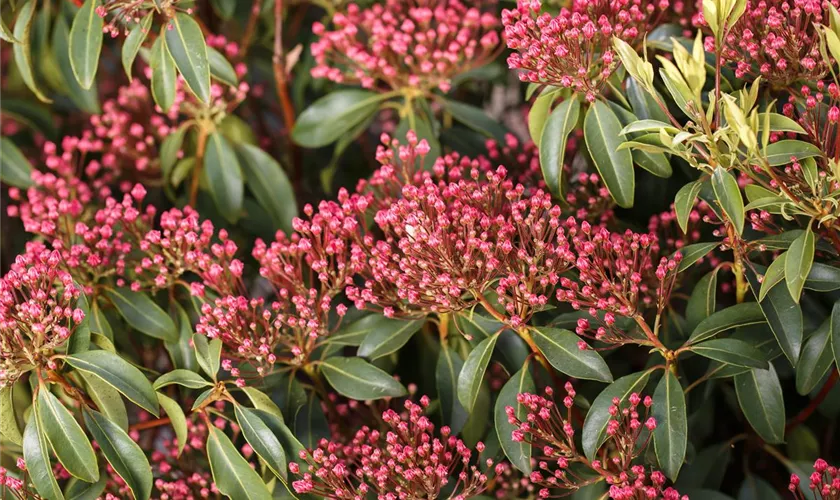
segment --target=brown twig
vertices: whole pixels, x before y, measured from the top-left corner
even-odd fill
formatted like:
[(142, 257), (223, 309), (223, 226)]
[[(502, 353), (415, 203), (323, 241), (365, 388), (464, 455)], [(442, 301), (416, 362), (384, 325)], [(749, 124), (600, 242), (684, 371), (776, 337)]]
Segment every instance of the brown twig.
[(283, 48), (282, 38), (283, 4), (283, 0), (276, 0), (274, 12), (275, 18), (275, 38), (274, 43), (273, 66), (274, 76), (278, 95), (283, 111), (284, 123), (289, 134), (294, 127), (295, 123), (295, 113), (288, 90), (285, 63), (285, 54)]
[(170, 424), (172, 420), (168, 417), (163, 417), (157, 419), (138, 423), (134, 424), (129, 427), (129, 431), (139, 431), (153, 428), (161, 426)]
[(256, 31), (257, 23), (261, 9), (261, 0), (254, 0), (246, 27), (242, 38), (241, 45), (240, 57), (243, 61), (245, 59), (250, 48), (252, 40)]
[(831, 375), (817, 395), (810, 402), (807, 406), (788, 422), (785, 428), (786, 432), (796, 427), (808, 419), (818, 407), (826, 398), (835, 385), (840, 374), (837, 369), (834, 369)]

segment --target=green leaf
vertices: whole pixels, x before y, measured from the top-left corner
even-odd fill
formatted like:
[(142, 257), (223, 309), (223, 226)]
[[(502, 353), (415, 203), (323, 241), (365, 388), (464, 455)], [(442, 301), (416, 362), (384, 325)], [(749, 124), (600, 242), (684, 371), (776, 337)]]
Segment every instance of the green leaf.
[(516, 427), (509, 423), (505, 407), (513, 407), (516, 417), (523, 422), (527, 421), (528, 409), (525, 405), (519, 403), (517, 399), (518, 394), (525, 393), (535, 394), (536, 390), (535, 384), (529, 370), (527, 363), (507, 381), (500, 391), (495, 404), (495, 428), (501, 447), (511, 464), (525, 474), (530, 474), (532, 470), (531, 459), (531, 443), (524, 440), (517, 442), (512, 439), (512, 433)]
[(381, 320), (385, 316), (375, 313), (364, 315), (359, 319), (344, 325), (328, 337), (328, 343), (339, 346), (359, 346), (368, 334), (377, 328)]
[(622, 403), (633, 393), (641, 393), (648, 381), (650, 371), (644, 371), (625, 376), (617, 380), (601, 391), (592, 403), (584, 421), (582, 432), (582, 445), (586, 457), (591, 460), (595, 458), (595, 454), (607, 438), (606, 429), (611, 416), (608, 408), (613, 405), (613, 399), (618, 398)]
[(86, 426), (96, 441), (102, 453), (111, 465), (116, 473), (123, 479), (132, 492), (134, 497), (139, 500), (147, 500), (151, 494), (153, 478), (150, 465), (143, 451), (135, 441), (121, 428), (96, 411), (84, 408), (83, 414)]
[(141, 371), (116, 354), (102, 350), (93, 350), (65, 357), (65, 361), (72, 366), (77, 369), (97, 376), (123, 394), (128, 399), (156, 416), (159, 412), (155, 391)]
[(0, 434), (10, 441), (18, 445), (22, 445), (23, 437), (17, 424), (16, 413), (14, 406), (14, 385), (8, 385), (0, 389)]
[(459, 433), (468, 419), (469, 415), (457, 398), (457, 382), (464, 363), (457, 352), (449, 348), (446, 344), (442, 344), (440, 350), (436, 367), (436, 385), (444, 424), (450, 427), (454, 436)]
[(805, 281), (810, 272), (814, 257), (815, 243), (815, 237), (809, 226), (807, 230), (791, 244), (790, 248), (787, 253), (787, 257), (785, 261), (784, 274), (788, 289), (792, 298), (798, 303), (800, 298)]
[(99, 471), (95, 454), (91, 445), (82, 429), (70, 413), (61, 403), (46, 387), (41, 386), (38, 391), (35, 412), (39, 422), (39, 429), (42, 430), (58, 460), (71, 475), (87, 482), (96, 482), (99, 477)]
[(219, 211), (229, 222), (234, 223), (239, 219), (242, 209), (244, 193), (244, 182), (241, 168), (234, 150), (226, 138), (219, 132), (214, 132), (208, 137), (204, 160), (204, 173), (207, 180), (210, 193)]
[(791, 157), (800, 160), (805, 158), (822, 156), (821, 150), (816, 146), (806, 142), (795, 140), (782, 140), (766, 146), (766, 158), (770, 166), (783, 166), (791, 163)]
[(712, 185), (715, 195), (721, 207), (729, 220), (733, 225), (738, 235), (743, 234), (744, 222), (744, 205), (742, 196), (736, 178), (730, 173), (718, 165), (711, 178)]
[(161, 108), (164, 113), (168, 113), (174, 102), (176, 94), (176, 76), (175, 64), (166, 45), (166, 40), (163, 33), (167, 29), (164, 27), (160, 36), (155, 41), (151, 50), (150, 66), (152, 70), (151, 90), (154, 101)]
[(101, 114), (99, 103), (97, 89), (93, 87), (86, 89), (78, 82), (73, 71), (71, 56), (66, 48), (69, 44), (69, 29), (63, 16), (58, 16), (54, 26), (52, 42), (53, 52), (63, 83), (66, 87), (68, 96), (79, 109), (91, 114)]
[[(769, 113), (769, 125), (771, 131), (782, 132), (792, 132), (800, 134), (805, 134), (806, 132), (796, 121), (783, 115), (776, 113)], [(763, 131), (764, 127), (763, 120), (759, 120), (758, 127), (759, 132)]]
[(74, 18), (70, 32), (69, 51), (72, 68), (77, 80), (84, 89), (90, 89), (93, 84), (98, 67), (103, 40), (104, 19), (95, 11), (99, 4), (99, 0), (86, 0)]
[(48, 103), (53, 102), (43, 92), (35, 80), (33, 73), (33, 63), (31, 41), (31, 31), (33, 23), (33, 15), (37, 0), (29, 0), (21, 6), (18, 12), (13, 31), (14, 37), (21, 42), (13, 45), (13, 50), (14, 60), (21, 77), (28, 88), (35, 94), (37, 98), (43, 102)]
[(826, 292), (840, 289), (840, 269), (820, 262), (813, 262), (811, 270), (804, 284), (804, 288), (820, 292)]
[(582, 351), (579, 346), (582, 341), (580, 337), (569, 330), (543, 327), (530, 330), (533, 339), (540, 351), (554, 368), (567, 375), (576, 378), (611, 383), (613, 379), (608, 366), (598, 352), (588, 347)]
[(782, 389), (775, 370), (771, 364), (768, 369), (753, 369), (746, 373), (737, 375), (734, 378), (737, 397), (741, 409), (753, 428), (763, 440), (771, 444), (783, 442), (785, 429), (785, 410)]
[(546, 121), (551, 111), (551, 107), (557, 97), (556, 93), (552, 91), (547, 91), (539, 96), (535, 101), (529, 110), (528, 119), (529, 134), (535, 145), (539, 148), (543, 131), (546, 125)]
[(831, 345), (836, 365), (840, 368), (840, 301), (835, 303), (832, 309), (830, 324)]
[(676, 193), (674, 204), (674, 208), (679, 226), (683, 233), (687, 233), (688, 229), (688, 224), (690, 215), (703, 184), (699, 180), (685, 185)]
[(785, 269), (788, 252), (784, 252), (775, 259), (767, 269), (762, 280), (758, 297), (758, 301), (763, 301), (771, 289), (780, 282), (785, 279)]
[(176, 369), (162, 375), (154, 382), (153, 387), (156, 391), (165, 386), (175, 384), (192, 389), (197, 389), (214, 385), (206, 380), (198, 374), (192, 371), (183, 369)]
[(682, 257), (678, 266), (678, 272), (682, 272), (704, 257), (715, 248), (720, 245), (720, 242), (707, 242), (703, 243), (698, 243), (687, 245), (677, 251)]
[(738, 327), (765, 322), (765, 317), (759, 305), (754, 302), (746, 302), (741, 304), (737, 304), (717, 312), (701, 321), (699, 325), (693, 330), (689, 338), (689, 342), (696, 344), (712, 337), (724, 331)]
[(687, 446), (688, 424), (685, 395), (677, 378), (671, 370), (666, 369), (664, 374), (655, 391), (653, 398), (653, 415), (657, 424), (653, 434), (655, 452), (661, 469), (672, 482), (676, 480), (685, 458)]
[(0, 137), (0, 176), (0, 180), (9, 185), (25, 189), (32, 185), (33, 182), (31, 178), (32, 166), (26, 158), (12, 141), (6, 137)]
[(401, 397), (407, 393), (404, 387), (389, 374), (359, 358), (331, 357), (320, 363), (321, 371), (329, 383), (340, 394), (353, 399), (362, 400), (372, 400), (387, 397)]
[(232, 87), (237, 87), (239, 83), (237, 74), (233, 67), (226, 57), (212, 47), (207, 46), (207, 48), (210, 73), (213, 78)]
[(93, 339), (93, 334), (98, 334), (112, 341), (114, 337), (109, 321), (95, 300), (91, 307), (91, 316), (89, 319), (89, 326)]
[(475, 346), (468, 356), (460, 373), (458, 380), (458, 398), (461, 403), (468, 413), (472, 411), (479, 393), (491, 356), (499, 336), (498, 333), (480, 342)]
[(266, 464), (275, 476), (285, 480), (287, 475), (286, 470), (287, 465), (286, 458), (282, 445), (272, 431), (257, 414), (257, 410), (252, 410), (237, 404), (234, 408), (237, 421), (245, 438), (257, 454)]
[(97, 376), (87, 372), (81, 371), (76, 372), (81, 376), (85, 383), (86, 393), (96, 405), (96, 407), (112, 421), (126, 431), (129, 427), (129, 422), (125, 404), (120, 393), (109, 384)]
[(692, 291), (686, 306), (685, 322), (685, 331), (693, 331), (702, 320), (714, 314), (716, 308), (717, 280), (718, 269), (713, 269), (699, 280)]
[(207, 48), (203, 34), (199, 25), (190, 15), (182, 12), (177, 12), (174, 17), (170, 18), (170, 24), (164, 28), (166, 42), (166, 46), (176, 66), (183, 77), (189, 89), (204, 103), (210, 103), (210, 69), (208, 58)]
[(171, 342), (178, 340), (178, 331), (173, 321), (168, 314), (145, 294), (140, 292), (135, 292), (126, 287), (117, 289), (109, 288), (105, 289), (105, 295), (116, 308), (119, 313), (131, 327), (149, 336)]
[(580, 101), (573, 95), (560, 103), (550, 114), (542, 130), (539, 153), (543, 177), (550, 192), (556, 197), (561, 197), (563, 189), (563, 170), (565, 159), (566, 145), (568, 136), (575, 128), (579, 119)]
[(376, 323), (376, 326), (367, 334), (359, 347), (357, 355), (363, 357), (374, 360), (395, 352), (405, 345), (412, 336), (422, 327), (424, 320), (416, 320), (408, 321), (396, 319), (391, 319), (381, 316)]
[(77, 300), (76, 307), (82, 310), (85, 316), (81, 323), (77, 324), (76, 328), (68, 340), (67, 345), (67, 353), (73, 353), (87, 351), (90, 343), (90, 307), (86, 296), (83, 292)]
[(596, 101), (590, 107), (586, 114), (584, 121), (584, 135), (587, 148), (598, 171), (613, 198), (619, 206), (626, 208), (632, 207), (634, 202), (635, 180), (632, 154), (627, 150), (619, 150), (618, 146), (623, 142), (620, 136), (621, 124), (614, 111), (606, 104), (601, 101)]
[(292, 230), (291, 221), (298, 213), (294, 190), (285, 172), (278, 162), (261, 149), (255, 146), (241, 143), (237, 148), (237, 154), (249, 188), (262, 207), (269, 213), (275, 226), (280, 227), (289, 232)]
[[(788, 360), (794, 368), (798, 360), (802, 344), (803, 326), (802, 309), (790, 296), (787, 287), (776, 286), (769, 291), (764, 299), (759, 302), (762, 311), (774, 335)], [(753, 294), (757, 296), (760, 285), (753, 271), (747, 268), (746, 274)]]
[(174, 432), (175, 432), (178, 449), (178, 457), (183, 451), (184, 447), (187, 442), (188, 438), (187, 420), (183, 410), (178, 403), (178, 402), (159, 392), (157, 394), (159, 404), (169, 418)]
[(823, 322), (804, 344), (796, 371), (796, 387), (799, 394), (806, 395), (812, 391), (822, 380), (831, 367), (834, 360), (831, 344), (831, 332), (832, 320), (830, 318)]
[(21, 41), (15, 38), (13, 34), (11, 29), (7, 26), (6, 22), (0, 17), (0, 39), (10, 43), (17, 44), (21, 43)]
[(280, 409), (267, 394), (253, 387), (243, 387), (242, 390), (249, 398), (256, 409), (270, 413), (280, 419), (283, 420), (283, 414)]
[(230, 498), (237, 500), (271, 500), (272, 496), (257, 473), (240, 454), (228, 437), (220, 430), (213, 426), (209, 426), (209, 433), (206, 446), (213, 479), (219, 491)]
[(745, 367), (766, 369), (768, 364), (762, 352), (747, 343), (740, 340), (729, 338), (724, 339), (714, 339), (706, 341), (691, 347), (691, 351), (701, 356), (728, 364)]
[(135, 59), (147, 37), (152, 24), (154, 13), (150, 11), (138, 24), (133, 25), (122, 46), (121, 57), (123, 67), (130, 81), (132, 78), (132, 67)]
[(444, 107), (457, 121), (486, 136), (494, 138), (499, 142), (503, 142), (507, 133), (506, 129), (496, 120), (490, 117), (480, 108), (456, 101), (452, 100), (444, 100)]
[(737, 500), (782, 500), (782, 496), (777, 492), (775, 488), (764, 480), (752, 474), (748, 474), (741, 486), (738, 495)]
[(186, 133), (190, 125), (181, 125), (173, 132), (166, 136), (160, 146), (160, 163), (163, 179), (168, 183), (172, 169), (179, 160), (178, 154), (182, 149)]
[(192, 338), (196, 354), (196, 358), (199, 366), (215, 381), (220, 365), (220, 359), (222, 343), (220, 338), (216, 338), (208, 341), (207, 337), (201, 334), (195, 333)]
[(39, 424), (34, 412), (31, 412), (24, 432), (22, 445), (23, 449), (23, 457), (26, 463), (26, 469), (30, 480), (41, 497), (51, 500), (63, 500), (64, 496), (52, 471), (52, 466), (46, 440), (43, 434), (39, 428)]
[(388, 95), (360, 89), (349, 89), (331, 92), (319, 99), (301, 113), (292, 132), (292, 137), (297, 144), (309, 148), (315, 148), (327, 145), (333, 142), (375, 113), (378, 109), (381, 102), (389, 98)]

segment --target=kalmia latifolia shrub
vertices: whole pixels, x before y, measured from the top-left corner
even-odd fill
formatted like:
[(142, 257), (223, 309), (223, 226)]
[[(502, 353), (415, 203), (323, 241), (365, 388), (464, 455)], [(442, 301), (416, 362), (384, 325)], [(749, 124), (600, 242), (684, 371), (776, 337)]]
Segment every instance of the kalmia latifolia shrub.
[(370, 0), (354, 4), (345, 0), (19, 0), (0, 3), (0, 226), (0, 499), (144, 500), (402, 499), (840, 500), (840, 384), (840, 3), (831, 0)]

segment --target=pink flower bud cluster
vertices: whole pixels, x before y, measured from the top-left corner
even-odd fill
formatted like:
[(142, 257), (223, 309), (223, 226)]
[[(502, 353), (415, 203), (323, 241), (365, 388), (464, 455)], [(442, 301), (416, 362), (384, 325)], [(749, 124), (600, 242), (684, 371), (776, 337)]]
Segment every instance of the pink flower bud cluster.
[(592, 103), (600, 93), (603, 85), (621, 62), (612, 49), (612, 38), (617, 37), (633, 45), (639, 43), (645, 34), (667, 10), (670, 0), (575, 0), (569, 8), (562, 8), (556, 18), (547, 13), (540, 14), (540, 0), (518, 0), (516, 9), (502, 11), (502, 21), (507, 47), (516, 51), (507, 58), (510, 69), (522, 70), (519, 74), (521, 81), (543, 83), (569, 88), (583, 95)]
[(511, 180), (524, 186), (529, 189), (536, 188), (547, 190), (542, 173), (539, 160), (539, 152), (535, 144), (530, 140), (522, 143), (512, 134), (506, 134), (504, 143), (500, 143), (493, 139), (486, 140), (487, 155), (478, 158), (482, 173), (489, 172), (503, 164), (508, 170)]
[[(430, 401), (428, 397), (423, 397), (419, 405), (410, 401), (405, 402), (406, 413), (400, 414), (388, 408), (382, 415), (382, 420), (389, 430), (382, 432), (363, 426), (348, 444), (344, 444), (322, 440), (311, 453), (301, 452), (300, 456), (308, 465), (306, 472), (296, 463), (290, 463), (290, 472), (301, 478), (292, 482), (295, 493), (310, 494), (329, 499), (362, 499), (372, 492), (379, 500), (392, 500), (414, 498), (439, 498), (444, 487), (450, 492), (448, 498), (465, 499), (479, 495), (486, 487), (487, 478), (473, 461), (480, 459), (484, 446), (481, 442), (476, 447), (479, 457), (459, 439), (451, 434), (448, 427), (442, 427), (438, 432), (424, 412)], [(493, 466), (493, 461), (489, 459), (484, 462), (488, 468)]]
[(834, 466), (831, 466), (824, 460), (820, 458), (815, 461), (813, 468), (814, 470), (809, 479), (809, 483), (808, 487), (811, 491), (813, 496), (805, 496), (800, 489), (804, 489), (800, 484), (800, 477), (795, 474), (791, 474), (789, 488), (795, 499), (813, 498), (816, 500), (840, 500), (840, 469)]
[(65, 343), (85, 317), (84, 312), (76, 306), (81, 290), (74, 284), (71, 275), (62, 269), (61, 254), (57, 251), (49, 251), (42, 247), (30, 247), (30, 251), (17, 257), (9, 272), (0, 280), (0, 388), (12, 385), (22, 373), (25, 367), (54, 368), (54, 363), (50, 358), (58, 348)]
[(636, 393), (631, 394), (626, 402), (615, 398), (609, 409), (610, 417), (606, 430), (607, 438), (602, 447), (605, 452), (596, 455), (611, 457), (606, 461), (599, 460), (587, 461), (576, 447), (575, 429), (572, 423), (572, 410), (576, 393), (572, 385), (567, 382), (564, 388), (566, 393), (561, 406), (555, 403), (551, 386), (546, 388), (544, 396), (526, 393), (517, 395), (517, 403), (523, 407), (527, 415), (521, 420), (517, 415), (517, 410), (511, 406), (505, 407), (508, 422), (515, 427), (511, 437), (514, 441), (530, 443), (540, 453), (535, 470), (529, 475), (530, 482), (538, 489), (537, 498), (550, 498), (553, 490), (573, 491), (592, 482), (591, 478), (581, 475), (579, 470), (571, 465), (580, 463), (603, 477), (610, 486), (609, 497), (616, 500), (630, 500), (638, 498), (680, 500), (679, 494), (671, 488), (663, 489), (665, 477), (661, 472), (653, 471), (648, 475), (644, 466), (634, 465), (634, 460), (642, 454), (650, 441), (650, 433), (656, 426), (654, 419), (648, 416), (653, 400), (648, 396), (643, 399)]
[[(13, 496), (20, 498), (28, 498), (29, 492), (24, 487), (26, 483), (24, 481), (9, 474), (9, 472), (5, 467), (0, 467), (0, 487), (8, 488)], [(26, 472), (26, 465), (23, 459), (18, 459), (17, 466), (22, 472)]]
[[(760, 76), (776, 86), (786, 86), (800, 80), (818, 80), (828, 72), (828, 62), (823, 59), (819, 51), (818, 24), (827, 23), (828, 7), (822, 0), (748, 0), (745, 12), (728, 33), (722, 48), (723, 60), (735, 65), (735, 74), (739, 79), (749, 75)], [(838, 6), (838, 1), (832, 0), (833, 5)]]
[(499, 47), (498, 20), (496, 16), (457, 0), (388, 0), (383, 4), (375, 4), (365, 10), (355, 4), (348, 5), (346, 11), (335, 14), (332, 20), (335, 29), (331, 31), (320, 23), (314, 23), (313, 32), (320, 37), (310, 48), (317, 64), (311, 72), (314, 78), (325, 78), (340, 83), (357, 83), (365, 88), (385, 91), (411, 88), (426, 92), (437, 88), (448, 93), (453, 77), (485, 64), (494, 58)]
[(622, 342), (621, 333), (611, 328), (615, 321), (615, 314), (630, 317), (640, 314), (647, 308), (655, 307), (660, 311), (664, 308), (673, 289), (681, 254), (677, 253), (670, 257), (661, 256), (657, 235), (632, 233), (629, 229), (623, 233), (612, 233), (604, 227), (596, 228), (583, 221), (579, 226), (572, 218), (566, 222), (576, 257), (573, 265), (579, 274), (578, 281), (563, 277), (557, 300), (568, 302), (576, 309), (588, 309), (592, 318), (598, 318), (598, 312), (604, 312), (604, 327), (599, 328), (595, 338), (607, 342)]

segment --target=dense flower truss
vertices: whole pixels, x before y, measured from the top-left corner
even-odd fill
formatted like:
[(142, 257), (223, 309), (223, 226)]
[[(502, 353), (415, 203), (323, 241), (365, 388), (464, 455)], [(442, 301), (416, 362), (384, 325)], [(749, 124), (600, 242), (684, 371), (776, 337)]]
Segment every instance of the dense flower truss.
[[(484, 447), (480, 442), (476, 447), (479, 457), (459, 439), (452, 435), (448, 427), (442, 427), (436, 432), (434, 425), (424, 412), (430, 401), (425, 395), (418, 404), (406, 400), (404, 412), (400, 413), (390, 409), (382, 413), (382, 420), (389, 429), (382, 432), (364, 426), (346, 443), (322, 440), (312, 453), (301, 452), (300, 458), (307, 462), (308, 468), (304, 470), (294, 462), (290, 464), (291, 472), (301, 478), (291, 483), (296, 493), (317, 495), (325, 498), (354, 500), (364, 498), (371, 492), (380, 500), (423, 498), (445, 498), (461, 500), (478, 495), (486, 488), (487, 476), (476, 464)], [(488, 458), (482, 465), (492, 469), (494, 460)], [(452, 493), (442, 497), (444, 487)]]
[(721, 50), (724, 60), (735, 65), (736, 77), (742, 78), (748, 75), (762, 76), (778, 87), (784, 87), (798, 81), (817, 81), (828, 72), (828, 62), (820, 55), (818, 25), (827, 22), (827, 3), (820, 0), (749, 0), (744, 14), (728, 33)]
[(448, 93), (453, 77), (488, 63), (496, 55), (499, 44), (498, 19), (494, 15), (457, 0), (389, 0), (384, 4), (376, 4), (366, 9), (350, 3), (345, 13), (337, 13), (332, 20), (334, 31), (319, 23), (314, 24), (313, 32), (321, 38), (310, 47), (317, 63), (311, 74), (317, 78), (326, 78), (339, 83), (359, 83), (365, 88), (383, 90), (414, 89), (425, 92), (435, 89)]
[(50, 358), (58, 348), (64, 345), (85, 317), (84, 312), (75, 306), (82, 291), (74, 284), (71, 275), (61, 269), (61, 254), (56, 251), (49, 251), (41, 247), (30, 247), (30, 252), (18, 256), (10, 271), (0, 281), (0, 389), (12, 385), (22, 373), (34, 368), (55, 368), (54, 362)]
[[(809, 478), (809, 483), (807, 487), (815, 499), (824, 500), (837, 500), (840, 496), (840, 471), (836, 466), (831, 466), (824, 460), (820, 458), (816, 460), (813, 466), (814, 471)], [(791, 474), (789, 488), (796, 500), (810, 498), (803, 493), (804, 485), (801, 485), (801, 478), (795, 474)]]
[(645, 33), (658, 22), (669, 6), (669, 0), (575, 0), (569, 8), (564, 7), (556, 17), (540, 12), (541, 5), (539, 0), (518, 0), (516, 9), (502, 11), (502, 20), (507, 46), (516, 52), (508, 57), (509, 68), (520, 70), (519, 75), (522, 81), (555, 85), (569, 88), (585, 96), (588, 101), (594, 101), (608, 78), (616, 69), (620, 61), (612, 49), (612, 38), (617, 37), (633, 45), (641, 41)]

